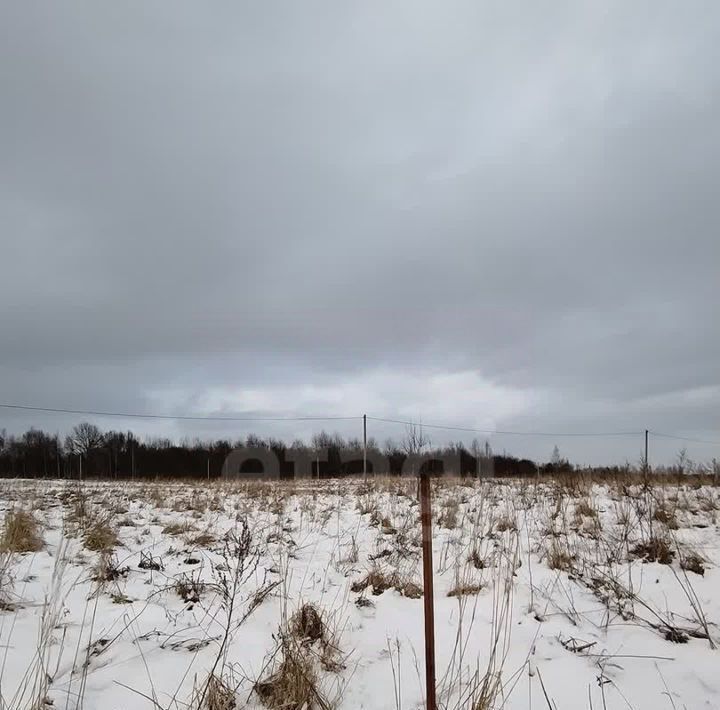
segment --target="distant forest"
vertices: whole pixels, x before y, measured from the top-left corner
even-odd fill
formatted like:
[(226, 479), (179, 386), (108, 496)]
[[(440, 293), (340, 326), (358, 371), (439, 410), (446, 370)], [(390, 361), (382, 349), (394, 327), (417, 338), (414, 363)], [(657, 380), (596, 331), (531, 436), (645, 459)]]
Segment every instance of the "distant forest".
[[(285, 457), (289, 448), (303, 451), (313, 460), (312, 476), (337, 477), (361, 474), (363, 470), (362, 442), (358, 439), (348, 439), (324, 431), (314, 435), (310, 444), (296, 439), (289, 444), (274, 438), (264, 438), (250, 434), (246, 438), (233, 441), (220, 439), (214, 441), (184, 440), (178, 444), (166, 438), (139, 438), (131, 432), (111, 431), (104, 432), (95, 425), (85, 422), (76, 426), (64, 439), (34, 428), (21, 435), (9, 435), (0, 430), (0, 477), (53, 478), (219, 478), (226, 458), (234, 448), (265, 448), (275, 453), (279, 461), (281, 477), (291, 478), (295, 475), (294, 464)], [(376, 473), (399, 475), (408, 456), (419, 454), (431, 458), (423, 465), (432, 473), (443, 473), (443, 461), (454, 460), (454, 470), (445, 472), (463, 475), (526, 476), (567, 474), (586, 469), (578, 469), (561, 456), (556, 446), (550, 462), (542, 463), (494, 453), (488, 443), (475, 440), (469, 448), (460, 442), (434, 448), (421, 429), (412, 427), (399, 442), (389, 439), (380, 447), (374, 438), (368, 439), (368, 471), (372, 473), (373, 454), (381, 454), (390, 468)], [(632, 468), (629, 464), (622, 467), (593, 468), (592, 472), (601, 474), (628, 473)], [(262, 464), (252, 460), (245, 463), (244, 474), (262, 473)], [(689, 465), (681, 466), (672, 468), (678, 473), (689, 472)], [(316, 457), (315, 453), (327, 451), (326, 461)]]

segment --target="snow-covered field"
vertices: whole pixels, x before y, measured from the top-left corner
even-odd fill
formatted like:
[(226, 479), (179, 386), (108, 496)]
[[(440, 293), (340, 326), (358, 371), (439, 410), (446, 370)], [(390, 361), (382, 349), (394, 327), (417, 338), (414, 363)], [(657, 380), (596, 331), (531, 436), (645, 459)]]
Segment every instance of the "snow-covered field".
[[(419, 510), (414, 479), (380, 479), (368, 481), (152, 483), (1, 482), (0, 625), (0, 707), (16, 710), (52, 708), (127, 710), (134, 708), (284, 708), (403, 709), (424, 707), (423, 613)], [(438, 697), (440, 708), (580, 709), (720, 708), (720, 550), (720, 489), (709, 486), (662, 484), (440, 479), (434, 483), (434, 551)]]

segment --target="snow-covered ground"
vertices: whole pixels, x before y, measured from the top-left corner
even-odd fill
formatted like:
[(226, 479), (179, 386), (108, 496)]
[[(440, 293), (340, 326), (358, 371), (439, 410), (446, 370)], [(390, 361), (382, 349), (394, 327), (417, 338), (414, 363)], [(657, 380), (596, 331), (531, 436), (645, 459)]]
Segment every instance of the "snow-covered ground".
[[(118, 710), (137, 708), (329, 708), (386, 710), (424, 707), (424, 645), (419, 508), (415, 480), (380, 479), (368, 481), (153, 483), (0, 482), (3, 551), (0, 556), (0, 707), (21, 710), (49, 707)], [(434, 554), (438, 700), (441, 708), (578, 709), (720, 708), (720, 580), (720, 489), (711, 486), (535, 481), (442, 479), (434, 482)], [(35, 552), (15, 552), (19, 510), (31, 511), (43, 546)]]

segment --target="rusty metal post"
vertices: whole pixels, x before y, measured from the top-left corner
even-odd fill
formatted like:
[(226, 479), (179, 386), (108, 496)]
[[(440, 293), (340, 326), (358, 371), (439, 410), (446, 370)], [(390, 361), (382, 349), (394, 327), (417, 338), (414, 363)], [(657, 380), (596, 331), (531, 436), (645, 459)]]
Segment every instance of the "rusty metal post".
[(437, 710), (436, 699), (435, 655), (433, 570), (432, 551), (432, 523), (430, 479), (428, 473), (422, 473), (420, 477), (420, 491), (423, 567), (424, 602), (425, 642), (426, 688), (426, 710)]

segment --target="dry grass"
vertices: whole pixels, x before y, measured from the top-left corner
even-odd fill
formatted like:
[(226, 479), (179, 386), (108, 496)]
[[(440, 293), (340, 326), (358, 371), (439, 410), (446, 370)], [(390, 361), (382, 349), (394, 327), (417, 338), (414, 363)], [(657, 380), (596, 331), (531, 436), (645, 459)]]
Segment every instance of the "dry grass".
[(183, 522), (172, 522), (164, 526), (163, 530), (163, 534), (173, 536), (185, 535), (196, 531), (196, 527), (187, 521)]
[(192, 575), (183, 574), (175, 580), (174, 586), (174, 590), (183, 602), (193, 604), (199, 602), (202, 594), (205, 589), (205, 584)]
[(239, 707), (237, 703), (236, 693), (226, 681), (214, 674), (208, 678), (199, 706), (196, 706), (198, 710), (234, 710)]
[(464, 584), (459, 584), (452, 588), (447, 594), (448, 597), (458, 597), (478, 594), (483, 588), (481, 584), (475, 583), (462, 583)]
[(38, 522), (30, 512), (20, 509), (15, 509), (7, 511), (0, 540), (0, 552), (17, 553), (36, 552), (42, 549), (43, 543)]
[(111, 526), (108, 520), (103, 518), (94, 520), (86, 529), (83, 536), (84, 547), (91, 551), (105, 553), (110, 552), (119, 542), (115, 531)]
[(314, 604), (303, 604), (292, 616), (279, 635), (279, 644), (272, 659), (275, 669), (264, 679), (255, 683), (254, 691), (265, 706), (274, 710), (330, 710), (334, 705), (322, 688), (321, 670), (336, 673), (344, 668), (334, 632), (329, 627), (322, 611)]
[(666, 525), (669, 529), (678, 530), (678, 524), (674, 512), (669, 510), (663, 506), (658, 506), (655, 510), (651, 519)]
[(585, 517), (596, 518), (598, 514), (597, 510), (593, 507), (589, 500), (585, 498), (579, 500), (576, 504), (575, 509), (577, 515)]
[(377, 567), (373, 567), (364, 578), (355, 582), (351, 585), (351, 591), (358, 593), (370, 589), (373, 595), (378, 596), (390, 589), (394, 589), (402, 595), (409, 598), (416, 599), (422, 597), (422, 588), (410, 579), (401, 575), (395, 570), (387, 572)]
[(100, 583), (104, 583), (113, 582), (126, 577), (129, 573), (129, 567), (120, 567), (117, 558), (108, 551), (102, 551), (93, 572), (93, 580)]
[[(413, 599), (423, 596), (417, 580), (420, 553), (415, 481), (323, 482), (323, 488), (253, 484), (212, 486), (198, 483), (146, 484), (143, 494), (126, 494), (120, 507), (114, 494), (88, 487), (83, 495), (69, 490), (57, 515), (49, 508), (59, 496), (15, 496), (26, 508), (42, 509), (48, 549), (55, 551), (55, 535), (70, 518), (79, 523), (73, 531), (98, 556), (76, 555), (76, 540), (67, 559), (85, 565), (84, 584), (90, 577), (110, 594), (87, 596), (105, 605), (100, 613), (131, 617), (145, 602), (146, 593), (163, 606), (183, 637), (188, 620), (196, 621), (203, 633), (163, 644), (174, 651), (210, 653), (217, 642), (217, 665), (204, 670), (202, 693), (194, 694), (193, 669), (176, 705), (193, 710), (234, 710), (261, 705), (276, 710), (323, 710), (334, 707), (334, 693), (363, 670), (366, 658), (352, 664), (337, 650), (337, 617), (347, 613), (348, 628), (387, 613), (388, 604), (421, 619), (422, 604), (390, 599), (370, 601), (388, 590)], [(435, 492), (436, 607), (439, 623), (458, 624), (456, 646), (443, 648), (447, 678), (439, 678), (440, 706), (449, 710), (493, 710), (506, 705), (517, 678), (527, 675), (530, 687), (539, 682), (539, 674), (505, 666), (514, 608), (542, 622), (551, 615), (583, 627), (581, 600), (599, 598), (607, 612), (601, 624), (620, 618), (627, 625), (642, 627), (674, 643), (714, 641), (717, 620), (705, 619), (699, 600), (706, 604), (709, 579), (699, 578), (715, 560), (713, 544), (719, 499), (715, 491), (689, 485), (618, 477), (599, 486), (590, 478), (565, 481), (547, 479), (478, 482), (436, 481)], [(269, 646), (265, 668), (248, 678), (246, 668), (260, 668), (258, 657), (239, 669), (227, 660), (248, 654), (239, 626), (264, 602), (263, 615), (279, 605), (284, 620)], [(233, 583), (237, 554), (222, 533), (243, 515), (252, 523), (260, 561), (247, 565), (247, 576)], [(420, 695), (408, 689), (408, 658), (403, 658), (403, 691), (413, 697), (400, 697), (400, 648), (397, 644), (396, 696), (382, 699), (372, 707), (421, 707)], [(4, 594), (6, 586), (0, 573), (0, 609), (27, 613), (31, 596), (19, 587), (17, 597)], [(689, 602), (669, 610), (657, 599), (676, 579)], [(129, 571), (113, 556), (120, 524), (133, 573), (127, 585), (122, 581)], [(331, 588), (339, 591), (332, 614), (320, 607)], [(298, 578), (297, 569), (320, 571), (325, 577), (313, 577), (311, 586)], [(300, 605), (290, 617), (287, 609), (306, 594), (317, 603)], [(648, 572), (661, 586), (636, 584)], [(166, 677), (157, 676), (158, 694), (167, 692)], [(10, 584), (27, 577), (18, 565)], [(142, 642), (149, 649), (156, 632), (148, 631)], [(643, 561), (669, 565), (663, 569), (644, 567)], [(327, 554), (325, 571), (313, 557)], [(6, 705), (36, 710), (44, 705)], [(173, 522), (168, 510), (183, 510)], [(357, 612), (357, 607), (376, 606), (377, 610)], [(391, 671), (379, 661), (377, 673)], [(311, 534), (323, 544), (313, 549)], [(357, 595), (346, 599), (347, 586)], [(7, 551), (14, 565), (20, 558)], [(57, 694), (50, 686), (43, 697)], [(568, 573), (550, 575), (548, 568)], [(14, 512), (5, 515), (5, 529)]]
[(207, 547), (213, 544), (217, 541), (215, 536), (208, 530), (201, 532), (194, 536), (190, 536), (188, 539), (188, 544), (199, 547)]
[(478, 548), (474, 547), (468, 556), (468, 562), (473, 565), (474, 568), (480, 570), (484, 569), (486, 566), (486, 562)]
[(499, 517), (495, 523), (495, 530), (499, 532), (507, 532), (505, 531), (513, 532), (517, 530), (517, 523), (511, 516), (506, 514)]
[(313, 710), (317, 708), (328, 710), (332, 707), (318, 687), (318, 679), (316, 669), (310, 656), (300, 652), (295, 644), (283, 639), (280, 645), (279, 652), (280, 659), (277, 668), (271, 675), (255, 684), (254, 690), (264, 705), (272, 710)]
[(681, 558), (680, 565), (683, 570), (690, 571), (703, 577), (705, 573), (705, 562), (697, 553), (689, 553)]
[(664, 538), (653, 536), (647, 540), (636, 544), (631, 551), (631, 555), (637, 558), (642, 559), (648, 562), (658, 562), (665, 565), (670, 565), (675, 557), (675, 552), (668, 541)]
[(290, 621), (290, 631), (296, 638), (302, 641), (306, 639), (312, 642), (320, 640), (326, 640), (327, 632), (318, 608), (314, 605), (310, 604), (305, 604), (294, 614)]
[(438, 525), (443, 528), (450, 530), (454, 529), (458, 526), (459, 502), (454, 498), (445, 502), (441, 511), (441, 514), (438, 519)]
[(561, 547), (554, 539), (553, 543), (548, 551), (547, 560), (548, 567), (553, 570), (571, 571), (573, 567), (574, 559), (573, 555), (565, 548)]

